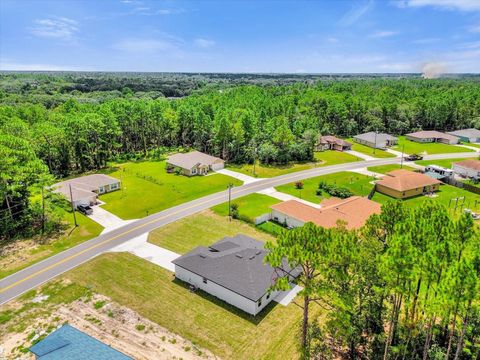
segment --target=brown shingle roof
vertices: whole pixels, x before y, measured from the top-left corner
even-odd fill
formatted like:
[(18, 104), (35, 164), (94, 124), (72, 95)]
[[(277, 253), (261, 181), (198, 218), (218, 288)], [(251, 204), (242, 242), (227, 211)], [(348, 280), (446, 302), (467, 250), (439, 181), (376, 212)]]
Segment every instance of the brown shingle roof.
[(457, 165), (462, 167), (480, 171), (480, 160), (470, 159), (462, 161), (458, 162), (456, 162), (452, 165)]
[(337, 145), (346, 146), (350, 146), (354, 145), (344, 140), (331, 135), (323, 135), (325, 136), (321, 136), (320, 141), (321, 144), (326, 144), (333, 143)]
[(441, 138), (449, 140), (458, 140), (458, 137), (448, 134), (437, 131), (419, 131), (412, 133), (407, 134), (405, 135), (410, 136), (418, 138)]
[(172, 155), (168, 158), (167, 163), (185, 169), (191, 169), (198, 164), (201, 165), (205, 165), (210, 166), (215, 163), (222, 162), (224, 161), (217, 157), (212, 156), (198, 151), (193, 151), (186, 153), (179, 153)]
[(379, 214), (381, 210), (381, 205), (364, 197), (353, 196), (346, 199), (341, 199), (333, 198), (325, 200), (322, 204), (322, 208), (317, 209), (308, 205), (295, 200), (286, 201), (272, 206), (271, 208), (289, 216), (304, 222), (312, 222), (317, 225), (327, 228), (335, 227), (339, 220), (343, 221), (347, 223), (346, 227), (350, 229), (358, 228), (364, 225), (367, 219), (373, 214)]
[(400, 169), (389, 172), (384, 178), (376, 182), (377, 184), (399, 191), (406, 191), (426, 186), (429, 186), (437, 184), (441, 184), (441, 182), (426, 175), (406, 170)]

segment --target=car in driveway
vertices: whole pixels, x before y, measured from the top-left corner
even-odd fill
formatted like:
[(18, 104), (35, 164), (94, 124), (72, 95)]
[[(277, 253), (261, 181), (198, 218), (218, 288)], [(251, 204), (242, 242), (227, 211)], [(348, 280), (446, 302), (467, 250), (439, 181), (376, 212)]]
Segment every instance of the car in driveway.
[(78, 211), (85, 215), (91, 215), (93, 213), (93, 209), (90, 206), (86, 205), (78, 205), (77, 208)]
[(413, 161), (422, 160), (423, 158), (423, 156), (416, 154), (412, 154), (403, 158), (407, 161)]

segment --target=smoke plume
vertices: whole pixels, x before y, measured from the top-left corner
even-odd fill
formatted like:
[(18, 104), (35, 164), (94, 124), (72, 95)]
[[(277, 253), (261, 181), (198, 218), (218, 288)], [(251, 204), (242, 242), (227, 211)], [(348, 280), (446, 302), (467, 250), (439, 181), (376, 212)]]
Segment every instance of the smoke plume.
[(426, 79), (434, 79), (439, 77), (447, 72), (447, 68), (444, 64), (436, 62), (429, 62), (422, 65), (422, 77)]

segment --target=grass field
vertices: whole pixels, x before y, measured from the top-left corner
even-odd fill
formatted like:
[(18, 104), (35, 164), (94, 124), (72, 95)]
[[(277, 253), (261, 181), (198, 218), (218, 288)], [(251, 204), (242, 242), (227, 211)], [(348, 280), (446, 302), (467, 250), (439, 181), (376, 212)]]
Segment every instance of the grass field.
[[(270, 212), (270, 206), (278, 203), (282, 201), (266, 195), (254, 193), (234, 200), (231, 202), (238, 205), (238, 212), (242, 220), (247, 220), (253, 223), (255, 218), (263, 214)], [(228, 216), (228, 202), (221, 204), (214, 207), (211, 209), (217, 214), (223, 216)]]
[[(0, 260), (0, 278), (3, 278), (13, 273), (44, 259), (79, 244), (100, 234), (103, 229), (103, 227), (80, 213), (76, 212), (78, 227), (74, 227), (73, 216), (71, 213), (60, 208), (57, 209), (65, 224), (65, 228), (61, 235), (45, 240), (39, 238), (31, 240), (21, 241), (18, 242), (19, 250), (3, 256)], [(23, 242), (25, 248), (21, 247)]]
[(150, 232), (148, 239), (149, 242), (181, 254), (188, 252), (197, 246), (207, 246), (221, 239), (226, 236), (232, 236), (241, 233), (250, 236), (259, 240), (274, 240), (274, 238), (265, 232), (257, 230), (252, 226), (241, 221), (237, 220), (229, 221), (228, 217), (218, 215), (208, 209), (198, 214), (193, 215), (167, 225)]
[(285, 165), (275, 165), (269, 166), (260, 164), (256, 164), (255, 175), (254, 174), (252, 164), (242, 164), (244, 165), (229, 164), (227, 168), (250, 176), (254, 176), (262, 178), (268, 178), (298, 171), (310, 169), (315, 167), (319, 167), (351, 162), (362, 160), (352, 155), (346, 153), (335, 151), (325, 151), (321, 152), (315, 152), (315, 158), (316, 162), (298, 163), (292, 163)]
[[(388, 165), (385, 165), (369, 167), (367, 169), (370, 171), (378, 173), (385, 174), (391, 171), (395, 170), (400, 169), (400, 165), (398, 164), (392, 164)], [(403, 165), (402, 169), (407, 170), (413, 171), (416, 170), (416, 169), (407, 165)]]
[[(272, 302), (261, 314), (255, 317), (246, 314), (202, 292), (192, 293), (183, 283), (174, 280), (173, 274), (162, 268), (128, 253), (106, 253), (64, 275), (76, 284), (84, 286), (109, 297), (113, 300), (136, 311), (141, 315), (211, 351), (221, 358), (230, 359), (274, 359), (278, 358), (293, 359), (298, 358), (296, 341), (302, 310), (293, 304), (285, 307)], [(320, 309), (313, 305), (312, 318), (320, 313)]]
[(353, 150), (373, 157), (380, 158), (384, 158), (395, 157), (395, 155), (379, 149), (375, 149), (375, 154), (373, 148), (360, 144), (357, 143), (352, 140), (352, 138), (346, 139), (353, 144), (352, 149)]
[(403, 136), (398, 136), (398, 144), (391, 148), (398, 151), (402, 151), (402, 147), (404, 147), (404, 152), (407, 154), (438, 154), (445, 153), (468, 152), (472, 152), (473, 150), (457, 146), (440, 143), (419, 143), (408, 140)]
[(449, 159), (431, 160), (424, 160), (416, 161), (415, 163), (419, 165), (425, 166), (432, 165), (437, 165), (446, 168), (451, 169), (452, 167), (452, 163), (453, 163), (469, 159), (476, 159), (474, 158), (457, 158), (453, 159)]
[(165, 161), (146, 161), (142, 162), (120, 164), (107, 174), (122, 180), (123, 186), (121, 190), (102, 195), (100, 199), (106, 203), (102, 207), (123, 219), (130, 219), (141, 218), (147, 215), (147, 211), (151, 214), (194, 199), (226, 189), (229, 182), (236, 186), (243, 184), (238, 180), (219, 174), (213, 174), (205, 176), (197, 176), (189, 177), (181, 175), (170, 174), (165, 171)]

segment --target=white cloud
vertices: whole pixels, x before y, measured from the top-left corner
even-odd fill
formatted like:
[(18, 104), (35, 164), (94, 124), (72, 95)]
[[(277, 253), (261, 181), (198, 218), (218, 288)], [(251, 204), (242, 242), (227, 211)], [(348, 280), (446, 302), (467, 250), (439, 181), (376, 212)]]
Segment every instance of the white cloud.
[(398, 62), (396, 63), (388, 63), (380, 64), (379, 67), (382, 71), (391, 72), (413, 72), (417, 70), (417, 66), (415, 64), (407, 62)]
[(216, 42), (212, 40), (203, 38), (197, 38), (194, 40), (194, 44), (196, 47), (203, 48), (209, 48), (215, 46)]
[(89, 70), (93, 69), (81, 69), (77, 67), (71, 66), (67, 66), (51, 64), (30, 64), (10, 62), (0, 62), (0, 70), (5, 71), (74, 71)]
[(69, 40), (73, 39), (74, 35), (79, 31), (79, 24), (77, 21), (64, 17), (50, 17), (52, 18), (39, 19), (35, 20), (35, 26), (30, 28), (30, 32), (34, 35), (38, 37), (48, 38), (52, 38), (64, 40)]
[(418, 7), (431, 6), (439, 9), (448, 10), (473, 11), (480, 11), (480, 0), (401, 0), (393, 2), (400, 7)]
[(167, 51), (178, 50), (179, 42), (173, 39), (162, 38), (160, 39), (145, 39), (131, 38), (129, 39), (125, 39), (121, 41), (114, 44), (113, 47), (114, 49), (126, 52), (137, 53), (153, 53)]
[(417, 39), (412, 41), (413, 44), (430, 44), (438, 42), (442, 39), (439, 38), (424, 38), (420, 39)]
[(354, 6), (340, 19), (340, 25), (345, 26), (349, 26), (355, 23), (373, 8), (374, 4), (373, 0), (366, 0), (361, 3), (357, 1)]
[(329, 37), (325, 40), (328, 40), (326, 41), (333, 44), (334, 43), (338, 43), (339, 41), (339, 39), (335, 37)]
[(475, 24), (477, 25), (473, 25), (468, 28), (469, 31), (475, 33), (480, 33), (480, 24)]
[(390, 31), (378, 31), (373, 33), (368, 37), (375, 38), (384, 38), (393, 36), (398, 34), (398, 32)]

